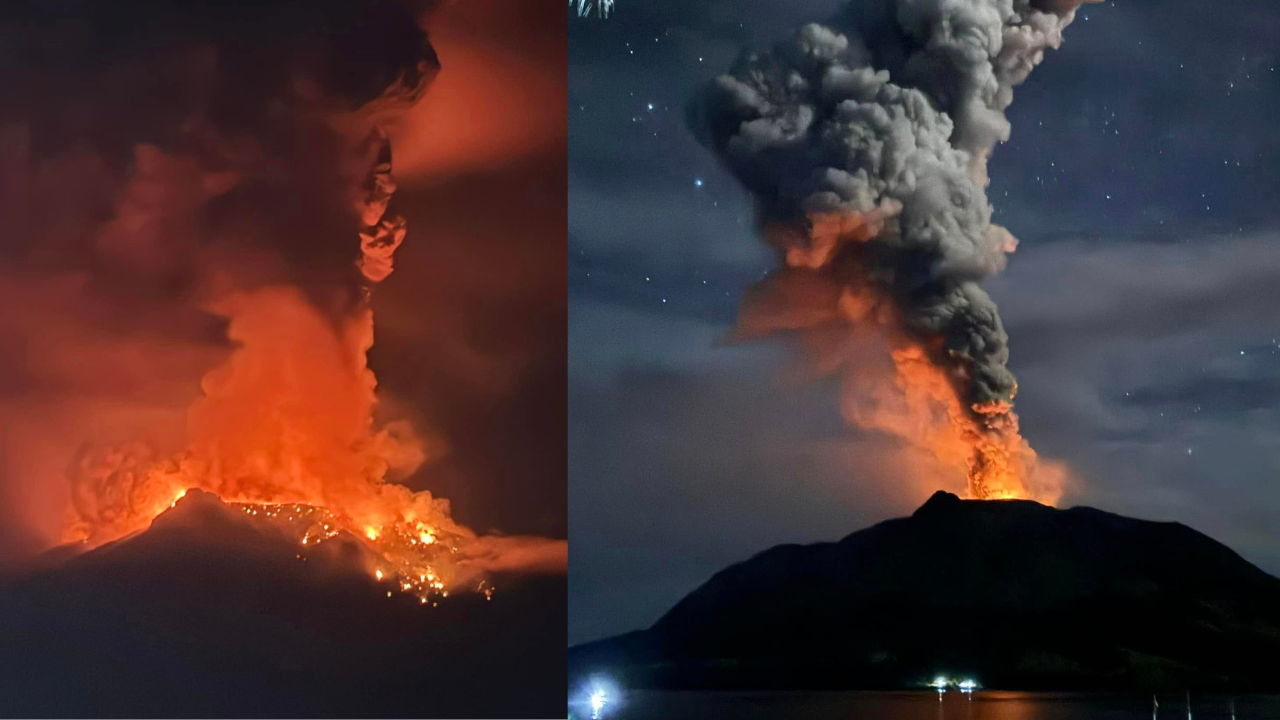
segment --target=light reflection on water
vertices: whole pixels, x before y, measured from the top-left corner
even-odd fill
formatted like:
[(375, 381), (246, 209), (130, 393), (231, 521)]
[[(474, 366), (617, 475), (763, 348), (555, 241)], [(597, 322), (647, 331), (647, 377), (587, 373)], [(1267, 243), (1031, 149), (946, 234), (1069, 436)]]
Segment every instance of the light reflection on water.
[[(940, 702), (935, 692), (724, 692), (629, 692), (624, 705), (609, 717), (618, 720), (875, 720), (1147, 720), (1153, 717), (1151, 695), (1121, 694), (1028, 693), (991, 691), (976, 692), (970, 697), (954, 691), (946, 693)], [(1191, 695), (1192, 720), (1231, 720), (1233, 701), (1236, 720), (1280, 720), (1280, 696)], [(1157, 719), (1185, 720), (1188, 716), (1185, 694), (1159, 695), (1160, 707)]]

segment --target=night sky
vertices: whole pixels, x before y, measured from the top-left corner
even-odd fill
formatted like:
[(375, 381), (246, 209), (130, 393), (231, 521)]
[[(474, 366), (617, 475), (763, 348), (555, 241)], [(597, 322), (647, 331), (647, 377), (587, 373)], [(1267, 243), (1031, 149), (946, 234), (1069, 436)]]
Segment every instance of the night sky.
[[(997, 148), (990, 167), (995, 218), (1022, 241), (1005, 274), (987, 284), (1008, 326), (1024, 434), (1042, 456), (1067, 461), (1076, 476), (1059, 505), (1085, 504), (1141, 518), (1178, 520), (1221, 540), (1270, 573), (1280, 574), (1280, 319), (1280, 205), (1274, 198), (1280, 147), (1274, 119), (1280, 114), (1280, 4), (1241, 1), (1152, 0), (1085, 6), (1064, 41), (1014, 94), (1011, 141)], [(844, 427), (831, 383), (799, 383), (789, 373), (793, 352), (780, 344), (728, 345), (741, 293), (775, 264), (755, 234), (751, 201), (684, 126), (684, 107), (699, 84), (726, 70), (743, 47), (762, 48), (800, 24), (831, 18), (839, 1), (623, 0), (609, 19), (569, 19), (569, 329), (570, 645), (646, 626), (717, 570), (777, 543), (833, 540), (879, 520), (909, 513), (935, 489), (904, 485), (885, 447), (893, 441)]]

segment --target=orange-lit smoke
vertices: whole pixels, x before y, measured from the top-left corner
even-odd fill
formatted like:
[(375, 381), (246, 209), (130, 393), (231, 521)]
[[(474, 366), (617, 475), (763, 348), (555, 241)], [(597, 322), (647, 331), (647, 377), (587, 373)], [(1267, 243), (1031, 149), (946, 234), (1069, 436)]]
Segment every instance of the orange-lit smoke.
[(845, 417), (856, 426), (890, 433), (930, 451), (946, 466), (964, 469), (969, 497), (977, 499), (1027, 498), (1053, 505), (1061, 495), (1066, 472), (1059, 464), (1041, 460), (1020, 433), (1018, 418), (1010, 402), (996, 402), (964, 408), (957, 386), (960, 369), (950, 378), (947, 370), (935, 360), (936, 351), (932, 354), (920, 343), (903, 339), (890, 353), (894, 370), (892, 385), (868, 381), (855, 370), (841, 407)]
[[(535, 538), (483, 539), (451, 519), (448, 501), (395, 483), (444, 450), (440, 442), (420, 438), (406, 421), (375, 423), (376, 380), (366, 361), (373, 342), (373, 313), (367, 299), (372, 286), (392, 273), (392, 255), (406, 234), (404, 220), (386, 212), (393, 189), (388, 158), (374, 154), (374, 173), (358, 200), (363, 229), (351, 244), (361, 249), (357, 264), (366, 281), (365, 297), (342, 314), (323, 313), (299, 286), (271, 285), (225, 293), (208, 303), (205, 310), (227, 320), (227, 336), (234, 348), (222, 363), (203, 376), (200, 396), (187, 411), (185, 449), (169, 457), (159, 457), (142, 442), (82, 455), (71, 472), (72, 493), (61, 541), (97, 545), (143, 529), (193, 487), (210, 492), (252, 516), (290, 521), (302, 545), (316, 545), (344, 531), (366, 543), (377, 555), (377, 573), (394, 576), (405, 592), (446, 594), (454, 581), (472, 584), (487, 572), (525, 569), (540, 572), (564, 563), (546, 559), (565, 555), (563, 543)], [(493, 558), (496, 549), (507, 551), (502, 558)]]
[(347, 517), (355, 530), (404, 522), (426, 521), (436, 532), (470, 536), (449, 519), (447, 502), (387, 481), (388, 477), (403, 477), (421, 465), (434, 450), (403, 422), (374, 427), (375, 380), (364, 359), (372, 340), (372, 314), (366, 307), (339, 326), (320, 313), (297, 288), (279, 285), (225, 298), (214, 310), (230, 319), (229, 336), (238, 346), (222, 365), (204, 375), (203, 394), (188, 411), (186, 450), (170, 458), (156, 458), (140, 447), (116, 449), (82, 459), (73, 478), (72, 502), (62, 540), (97, 544), (143, 528), (183, 490), (201, 487), (229, 502), (312, 504), (332, 509)]
[[(767, 227), (766, 239), (782, 251), (786, 267), (754, 288), (744, 300), (739, 317), (740, 336), (757, 337), (779, 332), (797, 333), (814, 358), (820, 374), (839, 373), (842, 377), (841, 414), (853, 426), (894, 436), (933, 455), (941, 465), (963, 476), (968, 497), (979, 499), (1027, 498), (1053, 505), (1061, 495), (1068, 473), (1060, 463), (1040, 459), (1019, 431), (1019, 421), (1010, 401), (967, 404), (969, 374), (964, 360), (948, 354), (941, 337), (928, 337), (906, 326), (898, 306), (886, 297), (859, 259), (869, 241), (881, 236), (897, 208), (890, 206), (865, 214), (811, 214), (804, 234), (792, 224)], [(883, 347), (891, 363), (888, 367), (851, 357), (849, 345)]]

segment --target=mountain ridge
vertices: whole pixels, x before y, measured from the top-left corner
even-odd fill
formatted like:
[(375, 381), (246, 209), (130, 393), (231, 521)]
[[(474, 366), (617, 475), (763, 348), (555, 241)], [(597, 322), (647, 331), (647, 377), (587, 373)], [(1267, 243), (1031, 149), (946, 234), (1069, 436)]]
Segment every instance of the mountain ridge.
[(675, 605), (650, 628), (569, 649), (570, 679), (602, 670), (622, 674), (634, 686), (697, 688), (896, 688), (916, 686), (939, 673), (972, 673), (989, 686), (1032, 689), (1112, 689), (1176, 687), (1275, 689), (1280, 655), (1280, 581), (1254, 566), (1226, 546), (1180, 523), (1139, 520), (1084, 506), (1060, 510), (1024, 500), (972, 501), (939, 491), (908, 517), (886, 520), (832, 542), (776, 546), (718, 572)]
[(558, 713), (564, 656), (555, 643), (565, 620), (564, 577), (499, 577), (491, 602), (481, 593), (457, 591), (428, 606), (388, 581), (379, 582), (360, 564), (366, 550), (358, 540), (337, 536), (301, 554), (297, 540), (221, 502), (215, 495), (193, 490), (141, 531), (89, 550), (66, 545), (23, 572), (0, 577), (0, 692), (6, 717), (414, 717), (428, 712), (444, 716), (505, 717)]

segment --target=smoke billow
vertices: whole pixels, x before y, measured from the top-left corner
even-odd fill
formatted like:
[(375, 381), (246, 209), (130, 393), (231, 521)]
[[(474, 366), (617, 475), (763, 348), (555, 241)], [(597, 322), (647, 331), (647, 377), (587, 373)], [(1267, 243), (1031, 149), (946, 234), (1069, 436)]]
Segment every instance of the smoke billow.
[(464, 543), (475, 535), (450, 519), (448, 502), (394, 483), (444, 451), (443, 441), (419, 434), (375, 395), (376, 381), (365, 359), (373, 340), (372, 287), (392, 273), (392, 256), (406, 236), (406, 223), (396, 210), (388, 129), (423, 95), (440, 65), (418, 21), (432, 3), (407, 0), (274, 0), (262, 3), (209, 4), (146, 0), (112, 3), (58, 0), (5, 4), (0, 22), (0, 281), (1, 327), (13, 341), (0, 348), (0, 474), (5, 512), (0, 546), (9, 556), (71, 539), (99, 543), (144, 527), (189, 486), (213, 491), (229, 502), (306, 503), (324, 506), (371, 527), (407, 520)]
[[(992, 221), (992, 208), (985, 195), (988, 157), (996, 144), (1010, 137), (1006, 111), (1014, 89), (1061, 39), (1082, 0), (977, 0), (955, 3), (932, 0), (889, 0), (851, 5), (838, 21), (845, 31), (810, 23), (765, 54), (748, 54), (706, 88), (690, 107), (690, 124), (755, 196), (765, 238), (780, 251), (784, 266), (748, 294), (741, 311), (740, 330), (747, 335), (797, 330), (817, 338), (834, 324), (860, 342), (866, 327), (887, 344), (894, 367), (890, 374), (828, 358), (827, 364), (847, 367), (844, 415), (859, 426), (887, 430), (967, 468), (970, 494), (977, 497), (1031, 496), (1052, 501), (1060, 493), (1061, 471), (1039, 461), (1019, 433), (1012, 404), (1017, 384), (1008, 367), (1008, 339), (995, 304), (981, 287), (982, 280), (1002, 270), (1017, 239)], [(855, 29), (869, 25), (876, 31), (859, 37)]]

